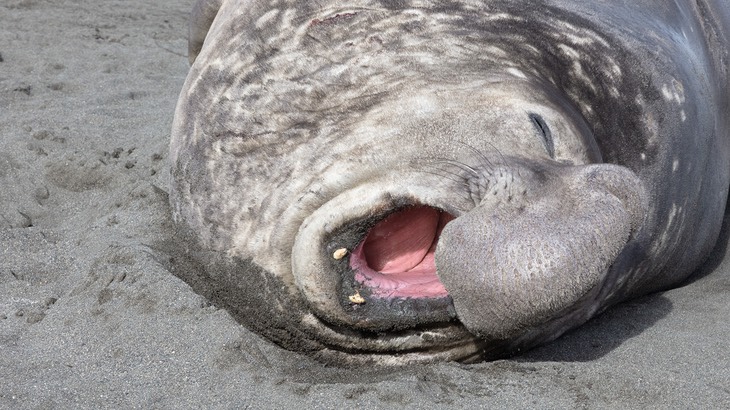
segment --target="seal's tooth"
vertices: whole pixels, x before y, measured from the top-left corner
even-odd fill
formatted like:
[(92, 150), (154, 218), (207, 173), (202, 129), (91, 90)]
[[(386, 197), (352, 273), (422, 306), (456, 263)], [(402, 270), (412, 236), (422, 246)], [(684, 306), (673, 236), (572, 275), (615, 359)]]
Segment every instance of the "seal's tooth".
[(337, 249), (333, 254), (333, 258), (336, 260), (340, 260), (348, 254), (348, 250), (345, 248), (339, 248), (341, 249)]

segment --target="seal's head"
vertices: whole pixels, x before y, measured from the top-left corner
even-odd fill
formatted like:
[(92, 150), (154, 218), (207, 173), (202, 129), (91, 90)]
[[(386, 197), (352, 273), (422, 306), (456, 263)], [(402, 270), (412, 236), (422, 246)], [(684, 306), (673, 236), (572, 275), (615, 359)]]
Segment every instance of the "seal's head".
[(189, 282), (244, 323), (286, 347), (310, 352), (325, 360), (389, 363), (492, 357), (550, 339), (587, 319), (626, 292), (634, 274), (649, 271), (650, 264), (634, 269), (633, 257), (645, 250), (659, 212), (648, 207), (652, 176), (640, 170), (666, 154), (653, 138), (660, 131), (672, 136), (676, 125), (656, 102), (657, 87), (636, 77), (658, 75), (632, 52), (629, 44), (615, 41), (597, 22), (557, 8), (463, 1), (448, 6), (364, 1), (322, 8), (319, 2), (281, 2), (281, 7), (266, 9), (268, 2), (225, 1), (199, 3), (191, 33), (191, 68), (177, 108), (171, 144), (173, 212), (197, 273)]

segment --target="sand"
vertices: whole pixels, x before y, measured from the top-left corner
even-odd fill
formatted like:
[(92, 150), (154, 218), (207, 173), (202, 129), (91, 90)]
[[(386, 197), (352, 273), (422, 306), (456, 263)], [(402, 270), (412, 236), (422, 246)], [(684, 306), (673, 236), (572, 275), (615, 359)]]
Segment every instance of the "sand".
[(451, 363), (393, 369), (325, 367), (302, 355), (285, 351), (243, 328), (224, 310), (216, 308), (170, 272), (169, 257), (156, 244), (169, 238), (167, 147), (174, 106), (188, 68), (185, 33), (191, 0), (2, 0), (0, 12), (0, 408), (394, 408), (730, 408), (730, 259), (725, 256), (726, 236), (713, 259), (691, 284), (620, 305), (557, 341), (508, 360), (470, 365)]

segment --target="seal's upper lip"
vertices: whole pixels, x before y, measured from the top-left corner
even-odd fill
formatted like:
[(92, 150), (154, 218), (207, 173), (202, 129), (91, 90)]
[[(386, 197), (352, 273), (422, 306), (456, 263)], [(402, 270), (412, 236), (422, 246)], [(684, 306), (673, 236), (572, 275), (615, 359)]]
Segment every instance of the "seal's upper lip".
[(452, 215), (432, 207), (421, 205), (415, 205), (396, 211), (375, 225), (353, 251), (350, 257), (350, 266), (355, 273), (355, 279), (369, 290), (371, 296), (383, 298), (439, 298), (448, 296), (448, 292), (437, 275), (434, 255), (440, 234), (445, 225), (455, 218)]

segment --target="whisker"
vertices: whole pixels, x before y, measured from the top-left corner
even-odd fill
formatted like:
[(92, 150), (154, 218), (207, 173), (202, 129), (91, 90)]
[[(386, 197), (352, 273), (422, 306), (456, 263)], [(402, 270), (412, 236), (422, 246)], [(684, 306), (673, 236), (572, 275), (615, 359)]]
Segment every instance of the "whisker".
[[(458, 143), (467, 148), (475, 154), (479, 159), (485, 169), (484, 172), (491, 176), (492, 174), (491, 170), (495, 168), (491, 160), (487, 157), (485, 153), (479, 150), (473, 146), (462, 141), (458, 141)], [(497, 152), (499, 152), (493, 144), (489, 143)]]
[(459, 174), (442, 169), (439, 169), (440, 172), (422, 170), (419, 172), (422, 172), (437, 176), (444, 178), (461, 185), (465, 187), (469, 187), (469, 180), (465, 179)]
[(477, 170), (465, 163), (456, 160), (450, 159), (440, 159), (433, 162), (438, 163), (450, 165), (460, 169), (463, 171), (470, 173), (476, 177), (480, 177), (481, 173)]
[(458, 191), (464, 199), (470, 200), (471, 198), (470, 190), (469, 181), (465, 179), (460, 175), (443, 169), (438, 170), (442, 172), (438, 172), (425, 170), (419, 170), (417, 171), (437, 176), (441, 178), (444, 178), (463, 186), (464, 189)]

